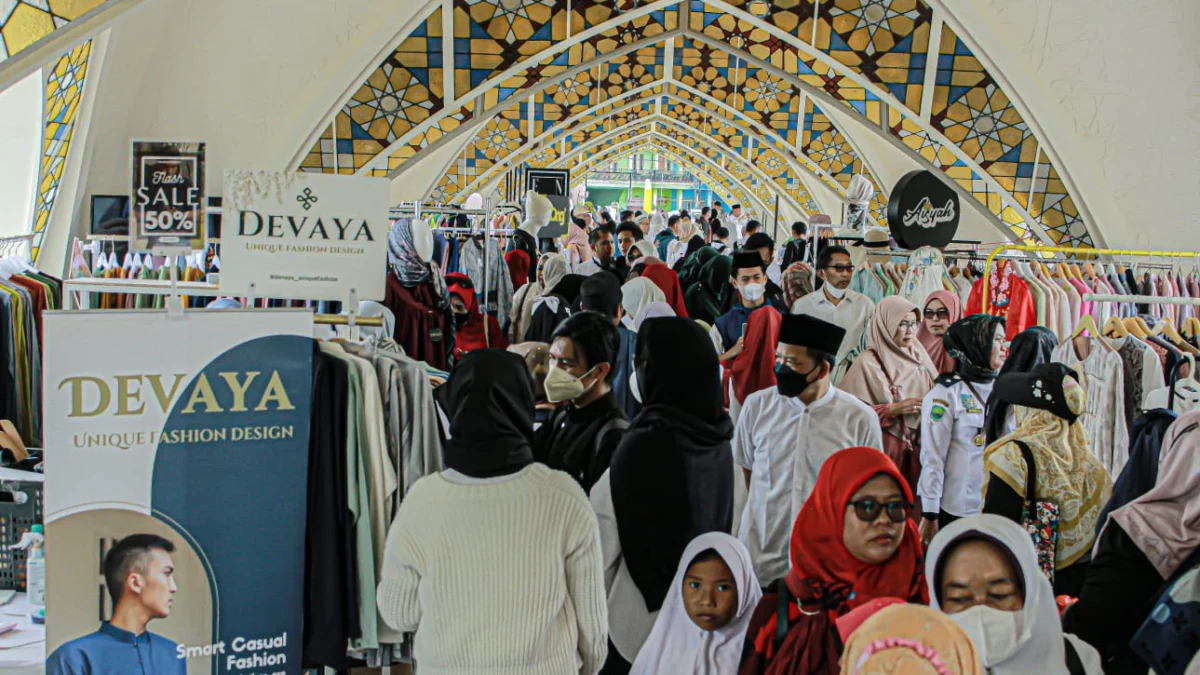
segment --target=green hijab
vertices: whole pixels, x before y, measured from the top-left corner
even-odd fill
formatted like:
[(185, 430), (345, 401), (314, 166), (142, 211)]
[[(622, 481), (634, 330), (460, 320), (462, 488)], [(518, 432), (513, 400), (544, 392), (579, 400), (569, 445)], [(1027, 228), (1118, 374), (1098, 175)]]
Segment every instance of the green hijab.
[(679, 275), (681, 285), (685, 290), (695, 283), (701, 281), (701, 272), (704, 266), (714, 258), (722, 255), (710, 246), (704, 246), (693, 253), (686, 258), (683, 265), (680, 270)]
[(690, 317), (703, 321), (711, 325), (721, 314), (721, 292), (728, 283), (732, 272), (732, 259), (728, 256), (718, 254), (703, 265), (698, 275), (698, 280), (689, 286), (685, 294), (685, 301)]

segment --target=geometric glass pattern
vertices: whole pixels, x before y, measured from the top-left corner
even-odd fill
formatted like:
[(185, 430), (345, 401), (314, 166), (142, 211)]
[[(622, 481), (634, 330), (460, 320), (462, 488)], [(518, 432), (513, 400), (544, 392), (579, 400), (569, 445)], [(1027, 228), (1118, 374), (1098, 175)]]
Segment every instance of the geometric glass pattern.
[(104, 0), (0, 0), (0, 62), (14, 55), (72, 21), (103, 4)]
[(86, 79), (92, 43), (88, 40), (60, 58), (47, 77), (44, 138), (39, 187), (34, 220), (32, 250), (32, 260), (36, 262), (55, 201), (66, 164), (69, 149)]

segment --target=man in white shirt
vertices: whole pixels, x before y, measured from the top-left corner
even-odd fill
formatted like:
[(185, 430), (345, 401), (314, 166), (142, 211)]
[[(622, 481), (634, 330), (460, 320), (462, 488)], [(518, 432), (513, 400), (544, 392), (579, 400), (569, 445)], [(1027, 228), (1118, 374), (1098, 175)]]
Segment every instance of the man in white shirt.
[(865, 349), (867, 333), (875, 308), (874, 303), (864, 295), (849, 289), (854, 273), (854, 267), (849, 252), (842, 246), (829, 246), (822, 249), (817, 262), (817, 276), (825, 282), (821, 288), (797, 300), (791, 308), (792, 314), (806, 314), (836, 324), (847, 331), (837, 356), (837, 366), (831, 381), (837, 386), (859, 354)]
[(794, 519), (812, 491), (823, 463), (834, 453), (847, 447), (866, 446), (882, 450), (882, 434), (877, 414), (859, 399), (832, 386), (829, 379), (845, 331), (837, 325), (806, 315), (784, 315), (776, 355), (776, 387), (749, 395), (739, 417), (733, 445), (735, 461), (743, 469), (748, 495), (738, 535), (749, 550), (760, 585), (767, 586), (787, 572), (790, 535)]
[(587, 277), (612, 267), (615, 247), (613, 232), (606, 228), (602, 227), (591, 230), (589, 237), (589, 244), (593, 253), (593, 257), (587, 261), (577, 264), (572, 272), (576, 274)]
[(738, 242), (743, 242), (747, 234), (744, 230), (747, 224), (750, 220), (749, 216), (743, 211), (740, 204), (736, 204), (732, 207), (730, 215), (722, 221), (732, 232), (736, 232)]

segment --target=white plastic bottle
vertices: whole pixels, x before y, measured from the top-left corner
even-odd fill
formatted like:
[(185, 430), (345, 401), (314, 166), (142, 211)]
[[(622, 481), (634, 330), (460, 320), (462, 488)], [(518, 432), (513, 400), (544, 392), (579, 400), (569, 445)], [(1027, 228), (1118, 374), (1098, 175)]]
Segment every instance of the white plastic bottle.
[(43, 526), (38, 524), (32, 526), (31, 532), (33, 541), (28, 550), (26, 575), (27, 585), (27, 595), (28, 603), (31, 608), (41, 608), (45, 606), (45, 567)]

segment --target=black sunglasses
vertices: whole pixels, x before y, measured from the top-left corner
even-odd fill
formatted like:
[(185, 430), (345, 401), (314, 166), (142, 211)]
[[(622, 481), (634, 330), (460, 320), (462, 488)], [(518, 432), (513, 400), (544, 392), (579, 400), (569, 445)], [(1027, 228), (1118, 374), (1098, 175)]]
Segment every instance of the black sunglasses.
[(942, 319), (948, 319), (950, 315), (949, 311), (946, 309), (932, 310), (926, 309), (924, 312), (924, 318), (929, 319), (939, 318)]
[(868, 498), (857, 501), (848, 502), (848, 506), (852, 506), (859, 520), (870, 523), (878, 519), (881, 512), (886, 509), (888, 517), (893, 523), (900, 523), (905, 521), (912, 512), (913, 504), (901, 501), (885, 503)]

